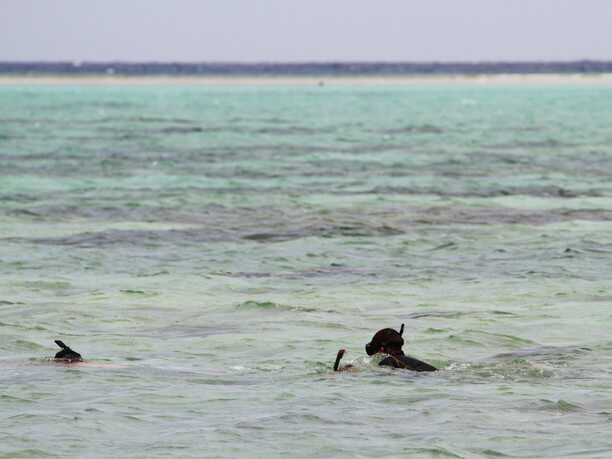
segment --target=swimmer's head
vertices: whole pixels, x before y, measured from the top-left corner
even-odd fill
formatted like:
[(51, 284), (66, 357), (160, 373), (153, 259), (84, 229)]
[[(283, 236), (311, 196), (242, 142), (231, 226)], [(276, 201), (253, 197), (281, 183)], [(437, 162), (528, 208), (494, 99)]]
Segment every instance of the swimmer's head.
[(74, 351), (60, 340), (55, 340), (55, 343), (63, 349), (57, 353), (53, 359), (58, 360), (69, 362), (81, 362), (82, 358), (80, 354)]
[(383, 329), (377, 332), (369, 343), (365, 347), (367, 354), (371, 356), (379, 352), (400, 351), (404, 343), (402, 336), (404, 326), (402, 325), (400, 332), (390, 328)]

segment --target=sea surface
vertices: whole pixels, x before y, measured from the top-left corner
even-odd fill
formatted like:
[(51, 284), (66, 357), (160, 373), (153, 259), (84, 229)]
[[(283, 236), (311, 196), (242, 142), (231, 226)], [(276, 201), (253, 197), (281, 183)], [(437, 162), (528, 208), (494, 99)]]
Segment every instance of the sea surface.
[[(612, 86), (484, 86), (455, 84), (451, 86), (171, 87), (0, 86), (0, 454), (4, 457), (336, 457), (497, 457), (612, 457)], [(429, 374), (382, 368), (363, 351), (376, 330), (405, 323), (405, 352), (441, 369)], [(58, 351), (52, 340), (61, 339), (95, 365), (55, 365), (40, 360)], [(333, 373), (333, 360), (339, 348), (362, 371)]]

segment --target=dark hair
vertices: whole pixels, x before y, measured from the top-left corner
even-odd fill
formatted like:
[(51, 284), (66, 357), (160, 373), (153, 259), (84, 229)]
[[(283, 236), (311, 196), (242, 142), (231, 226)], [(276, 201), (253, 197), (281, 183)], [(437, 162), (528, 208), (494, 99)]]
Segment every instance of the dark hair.
[(369, 356), (375, 354), (381, 347), (384, 348), (395, 349), (400, 350), (404, 343), (404, 341), (400, 333), (393, 329), (389, 328), (385, 328), (377, 332), (372, 339), (370, 343), (366, 344), (366, 352)]

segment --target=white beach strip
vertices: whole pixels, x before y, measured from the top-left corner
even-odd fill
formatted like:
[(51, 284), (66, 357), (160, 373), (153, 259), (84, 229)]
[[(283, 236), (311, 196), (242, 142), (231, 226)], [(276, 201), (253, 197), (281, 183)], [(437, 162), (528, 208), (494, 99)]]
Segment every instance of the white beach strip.
[(603, 74), (489, 74), (465, 75), (363, 76), (233, 76), (136, 76), (100, 75), (0, 75), (0, 85), (7, 86), (29, 85), (34, 86), (61, 86), (65, 85), (102, 86), (313, 86), (404, 85), (501, 85), (560, 84), (612, 85), (612, 72)]

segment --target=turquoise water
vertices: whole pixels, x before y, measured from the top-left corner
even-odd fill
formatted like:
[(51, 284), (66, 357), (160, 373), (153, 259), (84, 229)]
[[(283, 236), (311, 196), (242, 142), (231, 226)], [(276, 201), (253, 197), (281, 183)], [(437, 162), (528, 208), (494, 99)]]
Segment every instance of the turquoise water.
[[(246, 88), (166, 87), (0, 87), (0, 453), (18, 456), (363, 456), (610, 456), (612, 338), (612, 87), (564, 86), (477, 87), (459, 86)], [(405, 325), (406, 353), (442, 368), (431, 375), (379, 368), (364, 354), (364, 345), (379, 328)], [(54, 354), (58, 337), (101, 367), (43, 365), (38, 359)], [(339, 347), (362, 372), (333, 374), (330, 370)]]

